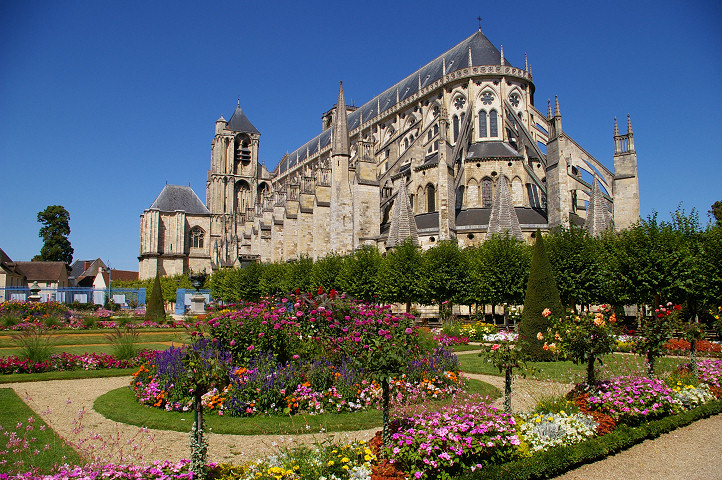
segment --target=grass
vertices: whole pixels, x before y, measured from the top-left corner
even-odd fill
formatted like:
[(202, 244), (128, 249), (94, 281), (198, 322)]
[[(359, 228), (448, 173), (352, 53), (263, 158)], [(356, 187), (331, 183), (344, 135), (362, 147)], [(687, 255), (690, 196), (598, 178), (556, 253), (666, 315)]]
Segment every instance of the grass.
[[(70, 330), (52, 331), (59, 345), (70, 346), (102, 344), (108, 343), (107, 335), (113, 330), (111, 328), (98, 331), (82, 331)], [(155, 343), (160, 342), (189, 343), (189, 337), (185, 330), (175, 331), (170, 331), (166, 330), (160, 331), (148, 332), (140, 330), (138, 340), (140, 342)], [(19, 332), (9, 332), (0, 332), (0, 348), (15, 347), (16, 344), (12, 341), (11, 336)], [(4, 354), (2, 349), (0, 354)]]
[[(576, 383), (584, 381), (586, 377), (586, 365), (576, 365), (569, 361), (556, 361), (554, 362), (528, 362), (534, 372), (528, 378), (540, 380), (550, 380), (565, 383)], [(637, 355), (612, 354), (604, 357), (604, 366), (596, 365), (599, 370), (598, 378), (606, 378), (622, 375), (646, 375), (646, 368), (644, 358)], [(484, 359), (472, 354), (458, 356), (461, 371), (471, 373), (494, 375), (500, 376), (498, 369)], [(657, 374), (664, 374), (675, 370), (678, 365), (688, 362), (688, 358), (672, 357), (664, 357), (657, 360), (656, 368)]]
[[(220, 416), (213, 412), (207, 412), (204, 416), (204, 421), (213, 433), (222, 434), (253, 435), (264, 434), (289, 434), (318, 433), (322, 428), (329, 432), (363, 430), (380, 427), (382, 423), (381, 411), (376, 410), (369, 410), (361, 412), (331, 413), (316, 415), (234, 417)], [(93, 408), (108, 419), (127, 424), (155, 429), (188, 432), (193, 424), (193, 412), (169, 412), (156, 408), (139, 404), (129, 388), (121, 387), (105, 394), (96, 399)], [(497, 399), (501, 394), (496, 388), (483, 382), (470, 380), (469, 392), (492, 396)]]
[[(47, 426), (17, 395), (11, 388), (1, 388), (0, 393), (0, 423), (5, 431), (16, 431), (20, 437), (27, 433), (27, 439), (36, 438), (36, 441), (29, 444), (29, 448), (24, 448), (16, 455), (11, 452), (7, 455), (0, 454), (0, 460), (7, 460), (6, 464), (0, 467), (0, 471), (11, 473), (15, 470), (24, 472), (35, 466), (42, 472), (49, 473), (55, 465), (66, 463), (78, 465), (83, 463), (81, 457), (58, 437), (52, 429), (46, 427), (44, 431), (39, 427)], [(7, 438), (3, 434), (0, 438), (0, 451), (6, 450)], [(32, 425), (32, 430), (25, 433), (25, 429), (28, 425)], [(16, 461), (22, 461), (23, 465), (13, 466)], [(34, 419), (34, 423), (28, 423), (30, 418)], [(34, 454), (35, 449), (39, 450), (39, 454)], [(46, 444), (51, 448), (44, 450)], [(22, 424), (18, 430), (17, 424)]]
[(21, 373), (0, 375), (0, 384), (30, 382), (53, 380), (78, 379), (85, 378), (99, 378), (125, 376), (130, 376), (135, 369), (125, 369), (113, 368), (115, 369), (89, 370), (57, 371), (41, 373)]
[[(114, 353), (114, 346), (110, 344), (103, 344), (105, 345), (70, 346), (58, 345), (52, 348), (50, 354), (64, 352), (77, 355), (85, 353), (103, 353), (113, 355)], [(136, 345), (138, 349), (163, 350), (170, 348), (170, 345), (157, 343), (137, 343)], [(22, 349), (17, 348), (0, 349), (0, 356), (5, 356), (5, 357), (13, 355), (22, 356)], [(178, 344), (174, 346), (182, 346)]]
[(456, 345), (452, 347), (452, 351), (455, 353), (469, 351), (480, 350), (482, 346), (478, 345), (467, 344), (465, 345)]

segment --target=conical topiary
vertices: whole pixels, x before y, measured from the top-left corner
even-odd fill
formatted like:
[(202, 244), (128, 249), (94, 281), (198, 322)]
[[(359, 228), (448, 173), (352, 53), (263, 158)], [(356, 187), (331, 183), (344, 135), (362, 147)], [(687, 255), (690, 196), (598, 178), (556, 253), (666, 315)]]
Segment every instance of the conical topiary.
[(165, 313), (162, 295), (160, 279), (159, 275), (157, 272), (152, 286), (151, 291), (146, 303), (146, 309), (145, 318), (148, 320), (160, 320), (165, 319)]
[(544, 341), (537, 338), (538, 333), (545, 335), (550, 324), (549, 317), (543, 317), (543, 311), (547, 308), (551, 310), (553, 316), (558, 317), (565, 314), (553, 274), (550, 262), (545, 249), (543, 240), (540, 230), (536, 231), (536, 240), (530, 268), (521, 321), (519, 327), (519, 340), (523, 350), (534, 360), (552, 360), (552, 354), (543, 349)]

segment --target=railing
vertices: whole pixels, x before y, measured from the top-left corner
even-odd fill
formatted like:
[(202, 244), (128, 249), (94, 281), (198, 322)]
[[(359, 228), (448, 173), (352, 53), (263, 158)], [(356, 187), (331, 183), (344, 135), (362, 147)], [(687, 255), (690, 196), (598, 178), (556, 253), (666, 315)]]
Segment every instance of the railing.
[[(123, 308), (132, 308), (146, 304), (146, 288), (135, 289), (117, 288), (96, 289), (89, 287), (42, 287), (38, 293), (41, 302), (55, 301), (67, 304), (77, 303), (103, 305), (108, 298)], [(0, 288), (0, 302), (13, 300), (20, 301), (27, 301), (31, 294), (29, 287), (8, 287)]]

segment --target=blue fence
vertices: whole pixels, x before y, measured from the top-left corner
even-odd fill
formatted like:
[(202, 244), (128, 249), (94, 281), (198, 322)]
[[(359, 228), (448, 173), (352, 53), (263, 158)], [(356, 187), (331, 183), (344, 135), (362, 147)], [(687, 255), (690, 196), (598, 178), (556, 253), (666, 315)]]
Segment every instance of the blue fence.
[[(58, 288), (42, 287), (39, 293), (41, 302), (54, 301), (69, 304), (74, 302), (81, 303), (92, 303), (98, 305), (103, 305), (107, 298), (124, 308), (134, 308), (138, 306), (144, 306), (146, 302), (146, 288), (132, 289), (121, 288), (103, 289), (96, 289), (85, 287), (68, 287)], [(28, 287), (6, 287), (0, 289), (0, 301), (17, 300), (22, 301), (26, 301), (31, 294)]]
[[(177, 289), (176, 293), (175, 314), (178, 315), (182, 315), (186, 313), (191, 304), (191, 297), (195, 294), (195, 290), (191, 289)], [(200, 292), (205, 298), (205, 302), (209, 304), (210, 298), (210, 290), (200, 290)]]

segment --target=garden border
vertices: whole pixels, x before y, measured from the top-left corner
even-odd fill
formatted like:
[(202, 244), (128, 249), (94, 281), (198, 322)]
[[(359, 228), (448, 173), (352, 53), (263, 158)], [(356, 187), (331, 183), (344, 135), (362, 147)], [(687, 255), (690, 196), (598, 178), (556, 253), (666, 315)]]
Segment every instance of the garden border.
[(563, 474), (580, 466), (601, 460), (649, 439), (657, 438), (661, 435), (691, 424), (695, 421), (722, 413), (722, 400), (712, 400), (694, 409), (643, 424), (636, 427), (621, 425), (607, 435), (593, 438), (575, 445), (555, 447), (527, 458), (498, 465), (489, 465), (478, 471), (453, 477), (459, 479), (532, 480), (552, 478)]

